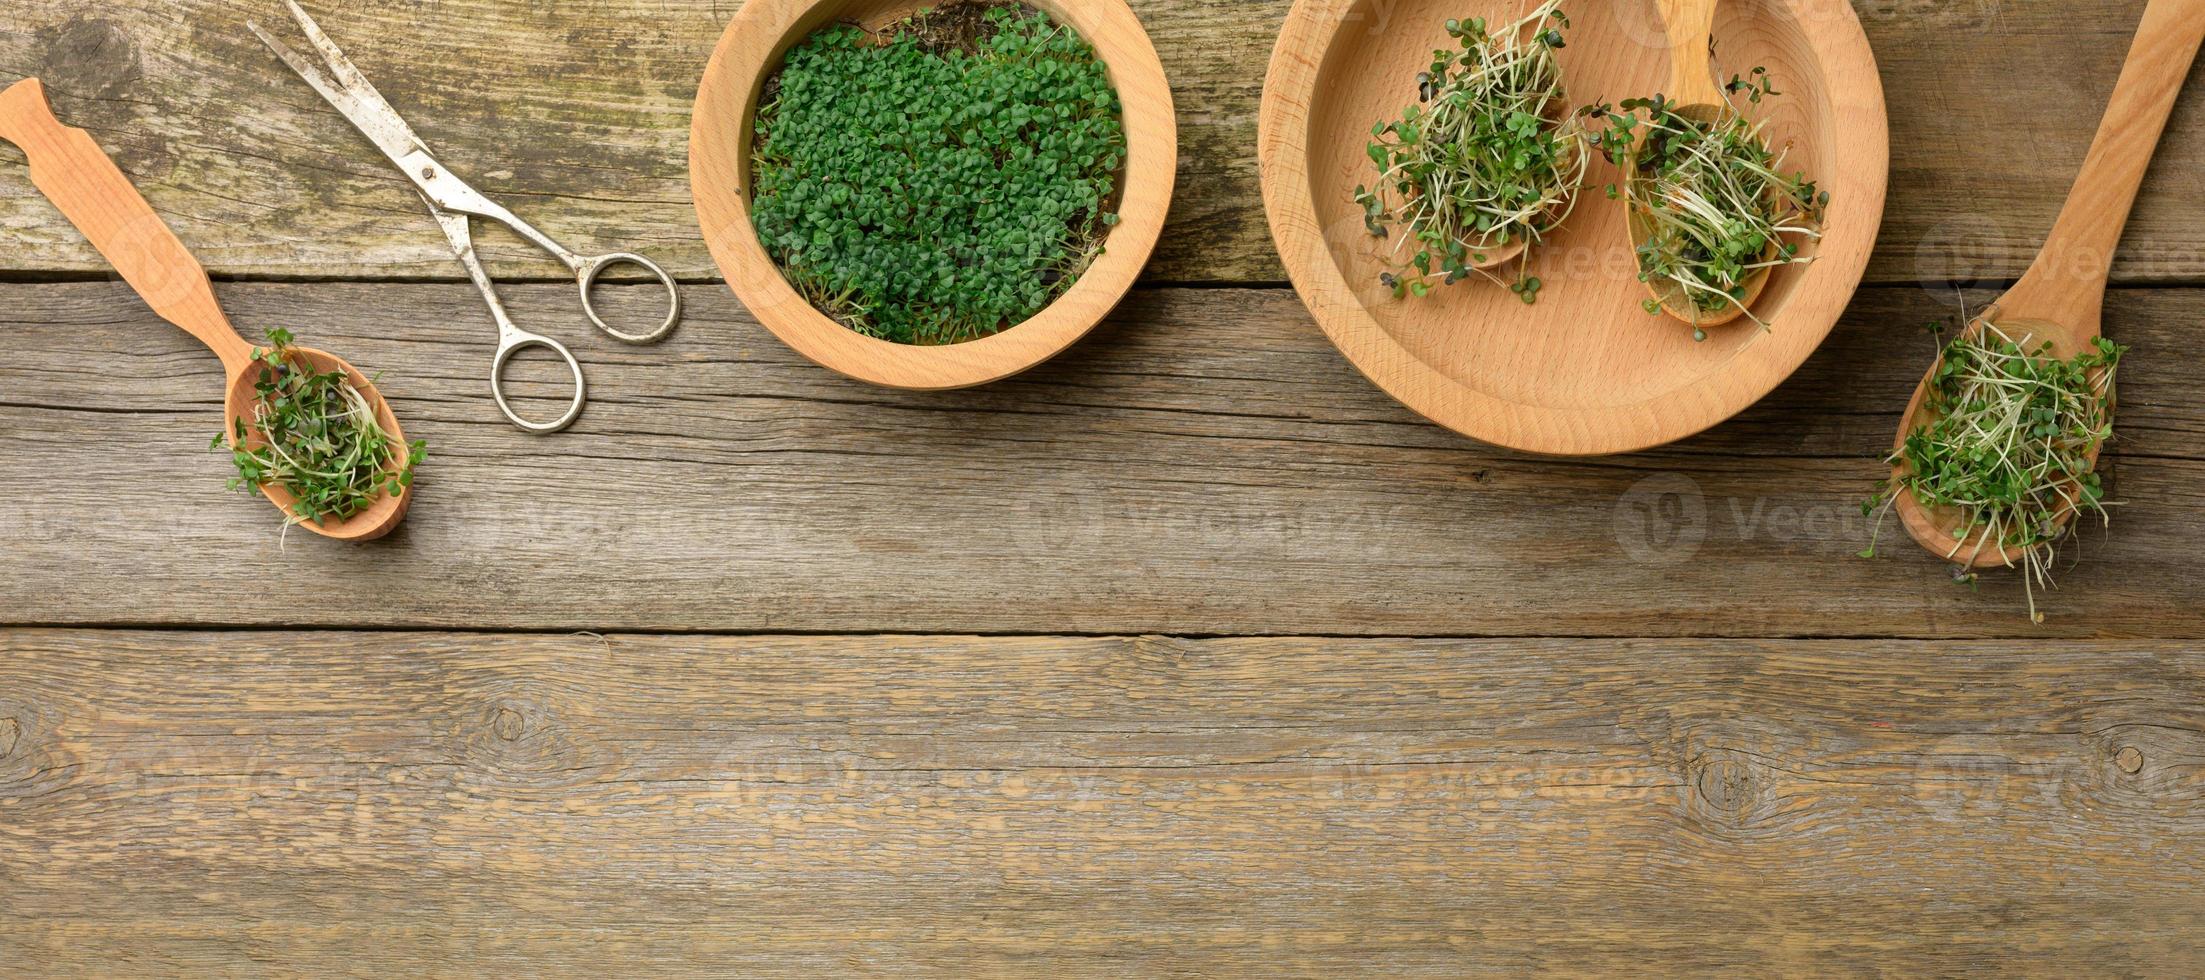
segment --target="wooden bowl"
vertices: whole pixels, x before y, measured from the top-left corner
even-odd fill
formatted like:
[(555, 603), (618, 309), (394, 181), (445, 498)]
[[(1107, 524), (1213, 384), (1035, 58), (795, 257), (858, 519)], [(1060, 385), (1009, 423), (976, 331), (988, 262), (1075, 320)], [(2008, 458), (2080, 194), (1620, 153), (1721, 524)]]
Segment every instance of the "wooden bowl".
[[(1775, 0), (1721, 4), (1715, 28), (1717, 65), (1725, 78), (1766, 65), (1780, 94), (1745, 110), (1767, 124), (1771, 144), (1788, 147), (1787, 169), (1805, 171), (1833, 196), (1813, 263), (1779, 269), (1753, 307), (1769, 331), (1746, 319), (1710, 329), (1707, 342), (1694, 342), (1692, 327), (1646, 311), (1622, 205), (1604, 200), (1603, 186), (1623, 178), (1607, 160), (1596, 160), (1576, 214), (1530, 258), (1528, 272), (1545, 280), (1536, 304), (1527, 306), (1507, 289), (1478, 278), (1399, 301), (1379, 282), (1387, 241), (1368, 235), (1352, 191), (1375, 178), (1365, 149), (1373, 122), (1398, 118), (1435, 50), (1456, 47), (1443, 28), (1448, 18), (1514, 19), (1532, 5), (1508, 0), (1297, 0), (1272, 58), (1260, 118), (1259, 158), (1268, 219), (1290, 276), (1321, 327), (1356, 367), (1411, 409), (1464, 435), (1515, 449), (1557, 455), (1597, 455), (1641, 450), (1696, 434), (1753, 404), (1798, 368), (1826, 336), (1860, 282), (1880, 225), (1888, 170), (1888, 126), (1874, 57), (1847, 0)], [(1560, 54), (1569, 96), (1579, 105), (1653, 95), (1669, 79), (1669, 47), (1650, 0), (1569, 4), (1572, 23)]]
[(1120, 186), (1120, 222), (1108, 234), (1102, 254), (1065, 294), (1030, 319), (988, 337), (946, 347), (905, 345), (861, 335), (818, 312), (787, 281), (756, 235), (749, 200), (751, 142), (759, 94), (789, 49), (832, 21), (853, 21), (876, 29), (928, 5), (916, 0), (747, 0), (726, 30), (703, 75), (693, 117), (690, 160), (692, 190), (707, 245), (729, 285), (761, 323), (795, 350), (832, 370), (883, 386), (927, 390), (952, 389), (988, 383), (1026, 370), (1056, 355), (1096, 326), (1134, 283), (1160, 237), (1172, 195), (1176, 171), (1176, 129), (1172, 96), (1160, 61), (1140, 23), (1123, 0), (1030, 0), (1030, 4), (1076, 30), (1094, 47), (1121, 99), (1129, 151)]

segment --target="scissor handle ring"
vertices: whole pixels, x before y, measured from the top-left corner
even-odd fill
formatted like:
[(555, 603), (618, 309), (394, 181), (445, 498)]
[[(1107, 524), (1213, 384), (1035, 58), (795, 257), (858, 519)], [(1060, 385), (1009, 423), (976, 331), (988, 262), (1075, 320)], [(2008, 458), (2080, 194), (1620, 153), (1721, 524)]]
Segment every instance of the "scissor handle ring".
[[(652, 260), (640, 254), (622, 252), (581, 259), (578, 269), (578, 280), (583, 308), (588, 317), (597, 328), (619, 341), (636, 345), (656, 343), (670, 334), (678, 324), (681, 316), (681, 300), (677, 285), (669, 273)], [(639, 334), (624, 332), (609, 325), (595, 309), (590, 295), (598, 279), (607, 268), (622, 264), (639, 265), (657, 278), (667, 291), (670, 307), (665, 319), (659, 327), (647, 333)]]
[[(577, 420), (585, 404), (585, 383), (579, 363), (569, 349), (558, 341), (539, 335), (516, 331), (501, 342), (495, 357), (490, 379), (493, 396), (499, 408), (513, 424), (530, 433), (542, 435), (563, 431)], [(533, 346), (549, 349), (565, 361), (574, 382), (574, 397), (567, 410), (555, 421), (548, 423), (535, 423), (522, 418), (509, 404), (503, 389), (503, 376), (514, 355)]]

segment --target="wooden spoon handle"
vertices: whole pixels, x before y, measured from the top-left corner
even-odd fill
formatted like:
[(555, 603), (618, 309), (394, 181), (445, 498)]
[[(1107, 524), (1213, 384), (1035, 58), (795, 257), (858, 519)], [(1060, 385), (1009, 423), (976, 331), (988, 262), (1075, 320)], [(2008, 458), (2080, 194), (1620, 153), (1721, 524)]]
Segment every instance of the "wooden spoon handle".
[(2083, 328), (2095, 335), (2114, 256), (2144, 178), (2190, 68), (2205, 40), (2205, 0), (2150, 0), (2105, 115), (2073, 189), (2039, 257), (2000, 305), (2033, 317)]
[(79, 229), (156, 313), (200, 339), (221, 358), (227, 375), (234, 377), (248, 364), (252, 348), (235, 331), (215, 299), (205, 271), (95, 141), (83, 130), (65, 126), (52, 115), (40, 80), (29, 77), (0, 92), (0, 137), (20, 147), (27, 156), (33, 184)]
[(1671, 66), (1671, 87), (1665, 94), (1673, 103), (1682, 106), (1718, 104), (1724, 101), (1721, 86), (1715, 82), (1711, 62), (1712, 32), (1717, 0), (1657, 0), (1656, 6), (1670, 44)]

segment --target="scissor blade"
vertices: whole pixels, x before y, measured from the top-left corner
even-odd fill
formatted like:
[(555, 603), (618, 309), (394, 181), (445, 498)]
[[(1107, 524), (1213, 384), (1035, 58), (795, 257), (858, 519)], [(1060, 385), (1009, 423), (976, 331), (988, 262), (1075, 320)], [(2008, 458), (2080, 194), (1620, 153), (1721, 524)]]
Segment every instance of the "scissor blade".
[(410, 127), (295, 2), (286, 1), (293, 14), (328, 63), (332, 77), (250, 21), (248, 28), (272, 51), (375, 144), (395, 164), (400, 164), (405, 156), (422, 146)]
[(455, 254), (464, 263), (472, 264), (475, 260), (470, 215), (448, 211), (439, 206), (423, 193), (421, 199), (444, 232)]
[(320, 53), (338, 81), (361, 98), (364, 103), (373, 105), (388, 113), (403, 127), (404, 123), (375, 87), (295, 0), (285, 0), (287, 6), (309, 41)]

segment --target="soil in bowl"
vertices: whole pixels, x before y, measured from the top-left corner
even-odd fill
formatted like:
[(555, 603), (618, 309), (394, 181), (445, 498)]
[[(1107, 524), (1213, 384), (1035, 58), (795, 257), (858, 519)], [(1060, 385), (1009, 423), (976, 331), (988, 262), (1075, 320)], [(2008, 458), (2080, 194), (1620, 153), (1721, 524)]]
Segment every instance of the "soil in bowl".
[(817, 310), (857, 333), (906, 344), (943, 346), (985, 337), (1027, 320), (1065, 293), (1101, 252), (1111, 226), (1128, 149), (1121, 106), (1102, 62), (1081, 35), (1031, 7), (999, 0), (962, 0), (870, 31), (852, 23), (831, 24), (793, 46), (762, 92), (752, 149), (754, 222), (758, 237), (789, 283)]

